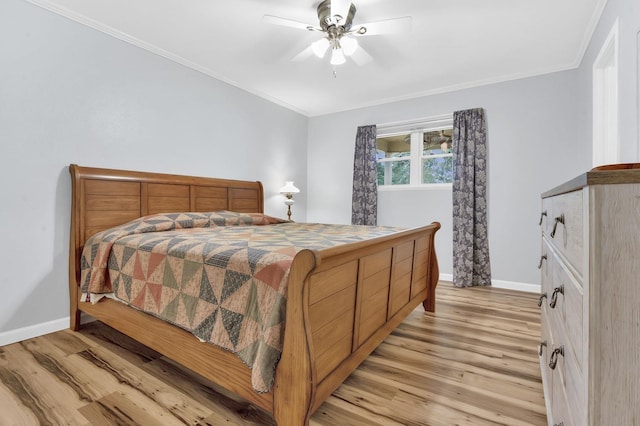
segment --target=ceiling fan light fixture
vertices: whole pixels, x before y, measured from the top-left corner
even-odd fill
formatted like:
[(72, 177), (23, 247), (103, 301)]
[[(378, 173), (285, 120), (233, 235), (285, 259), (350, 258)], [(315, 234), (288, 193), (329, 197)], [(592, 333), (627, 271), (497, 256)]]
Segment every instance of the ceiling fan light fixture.
[(311, 46), (314, 53), (318, 58), (323, 58), (326, 52), (330, 45), (330, 44), (329, 40), (325, 37), (312, 43)]
[(355, 52), (358, 47), (358, 41), (354, 38), (345, 36), (340, 40), (340, 44), (343, 50), (344, 55), (346, 56), (350, 56)]
[(339, 48), (336, 48), (332, 49), (332, 53), (330, 63), (332, 65), (340, 65), (345, 63), (346, 59), (342, 49), (338, 47)]

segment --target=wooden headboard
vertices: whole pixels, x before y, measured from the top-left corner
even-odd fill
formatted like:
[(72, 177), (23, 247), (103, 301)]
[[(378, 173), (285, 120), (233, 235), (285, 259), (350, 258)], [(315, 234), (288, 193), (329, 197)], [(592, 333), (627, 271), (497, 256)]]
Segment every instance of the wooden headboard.
[(98, 232), (149, 214), (192, 211), (197, 212), (227, 210), (249, 213), (264, 213), (264, 197), (262, 183), (255, 181), (245, 181), (166, 174), (84, 167), (73, 164), (69, 166), (72, 183), (72, 198), (70, 252), (70, 282), (75, 276), (76, 286), (79, 281), (79, 261), (84, 244), (89, 237)]

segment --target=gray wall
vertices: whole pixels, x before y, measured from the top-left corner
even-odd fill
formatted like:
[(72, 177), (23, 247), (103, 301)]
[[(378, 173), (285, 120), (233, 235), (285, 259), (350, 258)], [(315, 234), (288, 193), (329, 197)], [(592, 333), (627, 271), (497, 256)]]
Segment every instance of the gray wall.
[(70, 180), (67, 168), (69, 164), (254, 180), (263, 180), (267, 213), (281, 216), (285, 214), (283, 199), (277, 192), (286, 179), (294, 180), (302, 191), (295, 207), (297, 216), (303, 219), (306, 213), (306, 157), (307, 118), (214, 79), (20, 0), (3, 0), (0, 4), (0, 145), (0, 234), (4, 237), (0, 249), (0, 333), (68, 317), (68, 241), (70, 210)]
[[(540, 253), (538, 221), (540, 210), (540, 193), (584, 171), (590, 164), (590, 155), (576, 137), (575, 130), (579, 123), (575, 105), (577, 86), (574, 70), (366, 108), (311, 118), (309, 125), (308, 167), (309, 207), (308, 221), (346, 223), (350, 222), (352, 166), (356, 126), (432, 117), (468, 108), (481, 107), (485, 109), (488, 126), (489, 176), (489, 237), (493, 276), (495, 280), (532, 284), (539, 284), (539, 272), (536, 267)], [(451, 190), (409, 190), (379, 193), (379, 224), (402, 226), (416, 226), (438, 220), (443, 225), (436, 242), (442, 273), (452, 274)]]

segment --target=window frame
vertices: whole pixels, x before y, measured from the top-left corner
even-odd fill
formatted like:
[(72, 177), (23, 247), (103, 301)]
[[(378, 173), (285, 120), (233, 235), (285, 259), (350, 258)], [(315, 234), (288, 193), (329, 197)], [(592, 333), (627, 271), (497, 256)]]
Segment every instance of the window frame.
[(411, 140), (410, 155), (403, 157), (395, 157), (376, 160), (376, 164), (385, 163), (385, 181), (391, 179), (391, 173), (387, 174), (387, 167), (390, 168), (393, 162), (409, 160), (410, 168), (410, 179), (408, 184), (390, 184), (378, 185), (378, 191), (414, 190), (417, 189), (452, 189), (452, 183), (422, 183), (423, 165), (424, 158), (441, 158), (452, 156), (452, 154), (443, 154), (423, 155), (423, 134), (426, 132), (448, 129), (453, 127), (453, 114), (447, 114), (418, 120), (406, 121), (377, 125), (377, 138), (411, 134)]

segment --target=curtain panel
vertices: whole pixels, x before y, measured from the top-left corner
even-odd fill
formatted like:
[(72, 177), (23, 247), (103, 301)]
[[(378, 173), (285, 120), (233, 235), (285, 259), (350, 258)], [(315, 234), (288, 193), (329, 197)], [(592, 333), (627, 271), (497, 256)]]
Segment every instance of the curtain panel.
[(456, 287), (491, 285), (491, 274), (488, 239), (486, 189), (487, 183), (487, 165), (486, 126), (483, 108), (453, 112), (453, 159), (454, 165), (453, 194), (453, 282)]
[(352, 225), (377, 225), (377, 179), (376, 142), (377, 130), (376, 125), (358, 126), (355, 143), (352, 197)]

